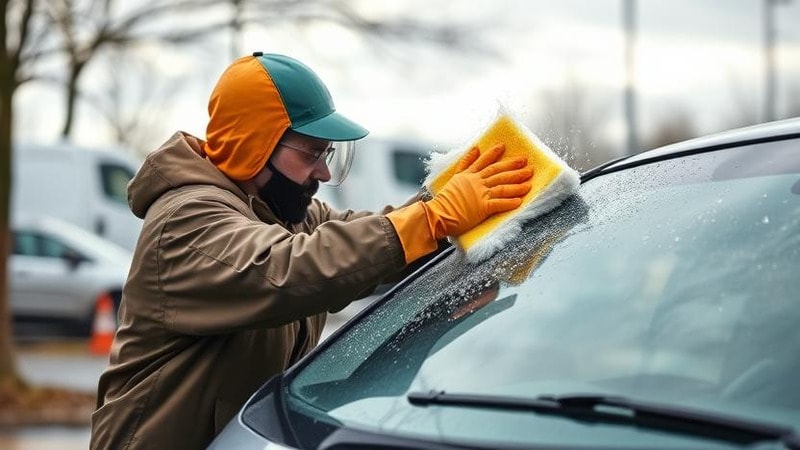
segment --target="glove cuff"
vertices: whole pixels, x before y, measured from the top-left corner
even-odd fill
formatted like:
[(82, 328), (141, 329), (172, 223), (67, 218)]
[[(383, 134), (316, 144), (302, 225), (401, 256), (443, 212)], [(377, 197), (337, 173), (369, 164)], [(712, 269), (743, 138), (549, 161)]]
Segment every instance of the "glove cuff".
[(394, 227), (397, 233), (404, 251), (406, 263), (408, 264), (423, 256), (427, 255), (438, 248), (438, 243), (429, 224), (428, 212), (426, 206), (423, 202), (417, 202), (407, 206), (390, 212), (386, 216)]

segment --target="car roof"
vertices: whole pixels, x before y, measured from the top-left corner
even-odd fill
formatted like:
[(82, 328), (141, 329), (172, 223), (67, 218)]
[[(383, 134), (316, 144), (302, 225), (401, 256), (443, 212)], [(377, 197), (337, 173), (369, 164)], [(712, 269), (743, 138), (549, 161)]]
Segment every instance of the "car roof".
[(624, 168), (695, 153), (699, 153), (731, 147), (735, 147), (757, 143), (791, 138), (800, 136), (800, 116), (721, 132), (683, 141), (615, 160), (590, 170), (581, 175), (583, 181), (603, 174), (620, 170)]

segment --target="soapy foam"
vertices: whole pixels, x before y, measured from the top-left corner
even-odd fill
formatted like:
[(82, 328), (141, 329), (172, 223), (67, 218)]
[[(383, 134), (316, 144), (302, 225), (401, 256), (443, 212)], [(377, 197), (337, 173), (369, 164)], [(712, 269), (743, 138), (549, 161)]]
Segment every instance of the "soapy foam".
[(579, 174), (548, 147), (534, 134), (510, 115), (506, 110), (501, 109), (496, 118), (478, 138), (464, 148), (455, 149), (445, 153), (433, 153), (428, 163), (428, 175), (423, 183), (430, 192), (437, 193), (454, 174), (456, 164), (466, 152), (474, 146), (478, 146), (482, 153), (497, 144), (504, 142), (506, 149), (501, 159), (509, 159), (521, 156), (528, 157), (528, 164), (534, 171), (531, 190), (523, 199), (522, 205), (514, 210), (494, 215), (466, 233), (454, 238), (456, 245), (464, 251), (469, 262), (478, 262), (486, 259), (503, 247), (516, 235), (520, 232), (523, 223), (550, 211), (559, 205), (565, 199), (576, 192), (580, 181)]

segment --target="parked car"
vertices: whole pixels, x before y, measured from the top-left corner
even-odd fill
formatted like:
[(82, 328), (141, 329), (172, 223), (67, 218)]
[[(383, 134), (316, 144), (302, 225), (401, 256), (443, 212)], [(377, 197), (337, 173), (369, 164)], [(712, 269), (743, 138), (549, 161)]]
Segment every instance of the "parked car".
[(292, 368), (268, 381), (254, 394), (212, 444), (212, 448), (340, 449), (371, 448), (409, 449), (634, 448), (800, 448), (800, 184), (800, 122), (797, 118), (700, 138), (618, 160), (583, 174), (579, 194), (552, 212), (528, 223), (512, 244), (482, 264), (468, 264), (460, 252), (451, 247), (356, 316)]
[(15, 216), (12, 226), (12, 253), (9, 259), (10, 305), (15, 327), (15, 334), (26, 337), (67, 335), (74, 336), (90, 336), (97, 302), (104, 296), (110, 296), (115, 308), (119, 305), (122, 290), (132, 258), (132, 253), (122, 247), (101, 238), (81, 228), (56, 218), (41, 216)]

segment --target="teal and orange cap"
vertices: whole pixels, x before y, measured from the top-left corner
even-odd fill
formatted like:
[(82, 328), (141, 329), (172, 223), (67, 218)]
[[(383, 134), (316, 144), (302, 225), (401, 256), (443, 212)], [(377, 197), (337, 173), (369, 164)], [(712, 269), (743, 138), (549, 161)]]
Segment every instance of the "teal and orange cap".
[(210, 118), (207, 129), (204, 151), (209, 160), (230, 178), (240, 181), (252, 178), (264, 167), (279, 140), (288, 129), (309, 136), (338, 143), (347, 144), (348, 152), (338, 152), (340, 157), (346, 157), (347, 170), (352, 159), (352, 142), (367, 136), (368, 130), (336, 111), (331, 95), (321, 79), (308, 66), (293, 58), (282, 55), (257, 52), (252, 55), (237, 59), (222, 74), (210, 98), (208, 109)]

